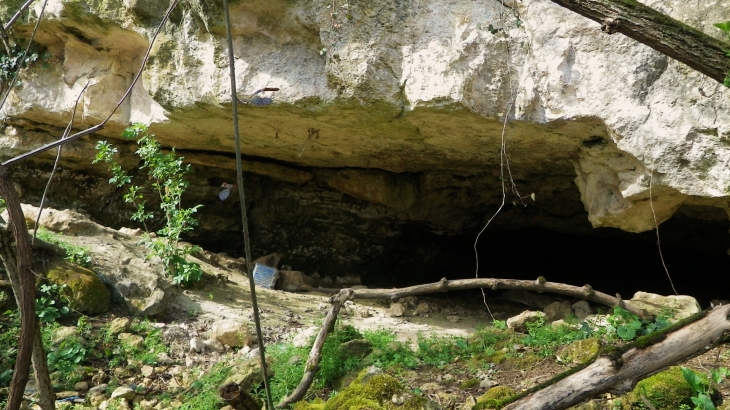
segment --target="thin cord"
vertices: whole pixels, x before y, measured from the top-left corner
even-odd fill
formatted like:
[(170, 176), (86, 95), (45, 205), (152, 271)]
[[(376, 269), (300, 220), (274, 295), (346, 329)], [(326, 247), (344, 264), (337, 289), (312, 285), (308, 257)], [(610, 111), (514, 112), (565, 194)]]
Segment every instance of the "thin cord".
[[(508, 85), (510, 96), (509, 103), (505, 112), (501, 134), (500, 161), (500, 178), (502, 195), (502, 199), (499, 207), (489, 219), (480, 231), (476, 237), (473, 247), (475, 254), (476, 268), (475, 277), (479, 279), (479, 259), (477, 247), (478, 242), (482, 234), (504, 207), (506, 200), (505, 167), (508, 173), (513, 192), (520, 197), (513, 179), (509, 163), (506, 147), (506, 128), (509, 118), (509, 113), (511, 112), (515, 99), (513, 91), (511, 71), (509, 67), (511, 60), (511, 49), (508, 41), (506, 41), (507, 57), (507, 71)], [(482, 287), (481, 290), (483, 302), (486, 307), (489, 314), (493, 322), (495, 319), (486, 300), (486, 293)], [(505, 8), (503, 0), (501, 4), (502, 9), (500, 15), (502, 26), (504, 32), (504, 26), (503, 16)]]
[(653, 176), (654, 170), (650, 168), (649, 194), (650, 206), (655, 224), (658, 250), (661, 261), (673, 291), (674, 291), (675, 295), (678, 295), (678, 293), (674, 286), (673, 282), (665, 262), (661, 249), (659, 229), (658, 223), (653, 205), (652, 187), (653, 181)]
[[(63, 146), (62, 145), (58, 147), (56, 158), (41, 199), (37, 216), (35, 221), (33, 237), (30, 245), (34, 245), (38, 230), (39, 225), (39, 221), (41, 217), (46, 197), (49, 190), (54, 175), (57, 169), (61, 155)], [(62, 139), (67, 138), (72, 128), (79, 101), (92, 80), (88, 80), (86, 84), (81, 91), (78, 96), (72, 112), (72, 116), (61, 138)]]
[(273, 402), (269, 385), (265, 354), (265, 349), (261, 327), (254, 282), (248, 223), (247, 219), (242, 168), (240, 140), (238, 122), (238, 99), (236, 93), (236, 87), (235, 64), (229, 12), (228, 4), (228, 0), (223, 0), (228, 48), (229, 65), (232, 100), (233, 125), (235, 141), (236, 156), (237, 178), (242, 222), (245, 247), (245, 256), (247, 264), (250, 290), (251, 294), (254, 317), (259, 349), (260, 360), (263, 373), (263, 378), (267, 401), (267, 409), (274, 410)]

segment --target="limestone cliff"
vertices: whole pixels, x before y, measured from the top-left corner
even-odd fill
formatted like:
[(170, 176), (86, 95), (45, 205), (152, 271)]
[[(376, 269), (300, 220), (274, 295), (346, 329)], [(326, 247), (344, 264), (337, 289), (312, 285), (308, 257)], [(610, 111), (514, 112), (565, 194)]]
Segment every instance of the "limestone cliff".
[[(367, 266), (406, 231), (451, 235), (478, 231), (501, 203), (500, 148), (505, 141), (508, 180), (505, 212), (494, 221), (497, 226), (539, 226), (571, 232), (587, 232), (592, 227), (616, 227), (633, 233), (651, 230), (655, 224), (649, 199), (659, 222), (669, 219), (680, 207), (700, 219), (727, 220), (730, 179), (730, 91), (679, 63), (622, 35), (606, 35), (597, 24), (545, 0), (394, 0), (255, 0), (231, 2), (239, 98), (243, 99), (262, 87), (279, 87), (270, 106), (242, 105), (240, 118), (255, 240), (260, 252), (281, 250), (300, 258), (318, 258), (322, 270)], [(220, 182), (235, 180), (228, 67), (221, 1), (183, 0), (154, 44), (143, 78), (103, 132), (71, 144), (64, 151), (60, 180), (50, 198), (59, 204), (84, 208), (103, 222), (120, 226), (129, 212), (106, 182), (105, 168), (90, 164), (96, 139), (117, 139), (126, 166), (135, 167), (133, 148), (117, 138), (129, 122), (146, 122), (164, 145), (174, 147), (196, 167), (189, 201), (203, 203), (198, 240), (224, 244), (238, 236), (236, 201), (220, 202), (216, 194)], [(21, 84), (1, 113), (6, 118), (0, 141), (0, 155), (4, 160), (60, 137), (84, 84), (91, 83), (78, 106), (76, 128), (83, 129), (104, 119), (129, 85), (168, 3), (154, 0), (50, 0), (37, 39), (46, 56), (24, 73)], [(730, 13), (730, 5), (704, 0), (696, 2), (651, 0), (645, 3), (710, 34), (719, 35), (713, 25)], [(37, 201), (55, 151), (14, 168), (28, 201)], [(428, 249), (421, 246), (412, 258), (419, 259)], [(33, 25), (21, 25), (18, 32), (28, 34)]]

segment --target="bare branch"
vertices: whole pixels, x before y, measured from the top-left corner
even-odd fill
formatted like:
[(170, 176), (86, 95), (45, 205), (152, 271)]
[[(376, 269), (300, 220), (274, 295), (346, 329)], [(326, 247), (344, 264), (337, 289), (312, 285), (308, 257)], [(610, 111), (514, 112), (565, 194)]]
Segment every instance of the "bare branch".
[(705, 352), (707, 347), (721, 343), (730, 328), (728, 317), (730, 305), (718, 307), (702, 318), (666, 335), (664, 339), (657, 339), (655, 343), (642, 347), (633, 347), (617, 357), (600, 357), (583, 369), (564, 378), (545, 388), (536, 390), (503, 408), (506, 410), (555, 410), (568, 408), (606, 391), (615, 391), (622, 392), (647, 375), (663, 369), (675, 363)]
[(352, 289), (341, 289), (338, 294), (330, 298), (331, 307), (326, 316), (310, 352), (305, 368), (305, 372), (301, 381), (297, 387), (291, 394), (276, 405), (276, 408), (281, 409), (286, 407), (302, 399), (311, 385), (318, 368), (319, 363), (321, 359), (321, 351), (327, 336), (327, 335), (334, 326), (337, 317), (342, 304), (353, 297), (354, 293)]
[[(38, 231), (39, 221), (41, 217), (45, 200), (54, 175), (60, 160), (62, 150), (62, 146), (59, 146), (54, 164), (40, 202), (37, 216), (35, 221), (32, 244), (35, 244), (36, 236)], [(72, 112), (72, 116), (68, 123), (63, 135), (62, 134), (61, 140), (67, 138), (72, 128), (79, 101), (81, 97), (89, 85), (91, 80), (88, 80), (86, 84), (78, 95)]]
[[(354, 289), (353, 299), (384, 299), (395, 300), (408, 296), (456, 290), (461, 290), (485, 288), (493, 290), (504, 289), (511, 289), (555, 293), (584, 299), (610, 307), (619, 306), (640, 317), (646, 317), (647, 313), (633, 306), (619, 297), (614, 297), (604, 293), (593, 290), (589, 284), (580, 287), (546, 281), (543, 277), (539, 277), (536, 281), (505, 279), (479, 278), (470, 279), (450, 280), (443, 278), (438, 282), (396, 289)], [(303, 290), (331, 293), (337, 293), (339, 289), (314, 288), (310, 286), (304, 285), (299, 288)]]

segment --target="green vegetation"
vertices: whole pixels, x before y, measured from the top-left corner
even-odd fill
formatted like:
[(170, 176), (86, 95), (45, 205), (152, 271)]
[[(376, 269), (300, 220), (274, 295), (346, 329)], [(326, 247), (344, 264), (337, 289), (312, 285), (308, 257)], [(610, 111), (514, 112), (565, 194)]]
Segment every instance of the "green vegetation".
[(539, 355), (545, 357), (553, 355), (556, 347), (586, 338), (588, 334), (584, 329), (576, 329), (566, 324), (556, 327), (545, 323), (544, 317), (540, 317), (537, 321), (531, 323), (527, 323), (528, 335), (521, 340), (525, 345), (537, 348)]
[(199, 264), (187, 261), (185, 257), (200, 248), (192, 246), (180, 244), (181, 236), (198, 225), (193, 216), (202, 205), (198, 205), (188, 208), (182, 206), (182, 196), (188, 187), (188, 181), (183, 177), (191, 172), (190, 165), (183, 164), (183, 158), (176, 155), (174, 148), (168, 153), (163, 151), (153, 134), (148, 134), (148, 126), (138, 123), (126, 129), (122, 135), (124, 138), (137, 140), (139, 147), (136, 153), (142, 160), (141, 169), (146, 169), (152, 187), (160, 197), (159, 210), (164, 217), (165, 225), (153, 236), (148, 231), (146, 221), (153, 219), (155, 215), (147, 209), (142, 186), (132, 185), (132, 177), (126, 173), (114, 158), (118, 150), (106, 141), (99, 141), (96, 146), (97, 154), (93, 164), (102, 161), (109, 164), (113, 175), (108, 183), (121, 187), (127, 186), (127, 192), (124, 196), (125, 201), (136, 207), (131, 219), (144, 224), (146, 231), (143, 242), (148, 251), (148, 257), (159, 257), (165, 266), (166, 272), (172, 279), (173, 283), (188, 286), (198, 282), (202, 279), (203, 272)]
[[(723, 31), (726, 35), (728, 40), (730, 40), (730, 21), (726, 21), (726, 22), (719, 23), (715, 23), (714, 26)], [(730, 87), (730, 72), (728, 72), (725, 78), (723, 83), (726, 87)], [(725, 50), (727, 56), (730, 57), (730, 50)]]
[(25, 52), (25, 47), (21, 46), (21, 44), (15, 42), (10, 45), (10, 54), (2, 47), (0, 47), (0, 89), (4, 90), (15, 75), (19, 68), (26, 68), (39, 57), (38, 53), (30, 49), (23, 62), (21, 67), (21, 60)]
[(227, 378), (231, 368), (225, 362), (219, 362), (212, 366), (208, 372), (197, 380), (192, 383), (188, 392), (183, 395), (182, 401), (184, 404), (177, 409), (182, 410), (217, 410), (221, 408), (218, 390)]
[(681, 367), (682, 375), (684, 379), (691, 388), (692, 395), (691, 400), (694, 405), (694, 410), (715, 410), (716, 408), (713, 399), (717, 394), (719, 385), (730, 373), (726, 367), (712, 369), (709, 379), (705, 376), (701, 375), (686, 367)]
[(41, 227), (38, 230), (36, 234), (39, 239), (59, 246), (66, 251), (65, 259), (70, 262), (87, 268), (91, 267), (93, 260), (89, 249), (85, 247), (75, 245), (64, 240), (62, 234), (53, 232)]

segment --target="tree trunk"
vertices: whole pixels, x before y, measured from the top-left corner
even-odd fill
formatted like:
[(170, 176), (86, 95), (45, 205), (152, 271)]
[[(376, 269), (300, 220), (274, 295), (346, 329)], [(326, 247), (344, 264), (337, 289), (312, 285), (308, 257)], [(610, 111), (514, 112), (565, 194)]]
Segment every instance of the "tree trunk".
[[(37, 389), (39, 397), (39, 404), (43, 410), (55, 408), (55, 395), (53, 391), (48, 369), (46, 355), (43, 345), (38, 321), (36, 321), (36, 330), (33, 341), (32, 362)], [(17, 269), (17, 261), (12, 245), (13, 240), (11, 232), (0, 227), (0, 259), (4, 264), (7, 273), (10, 280), (8, 284), (12, 289), (16, 301), (16, 305), (20, 307), (20, 300), (19, 295), (23, 292), (20, 288), (20, 278)]]
[[(12, 230), (16, 246), (17, 258), (16, 263), (19, 288), (15, 292), (21, 319), (21, 330), (19, 343), (18, 354), (11, 383), (7, 406), (7, 410), (16, 410), (20, 407), (23, 397), (24, 390), (28, 380), (31, 357), (37, 333), (37, 328), (34, 304), (35, 298), (34, 276), (32, 270), (32, 252), (24, 217), (17, 195), (5, 168), (0, 164), (0, 196), (4, 197), (9, 217), (9, 226)], [(9, 244), (7, 240), (0, 245), (7, 250)]]
[(628, 350), (617, 358), (601, 357), (585, 368), (562, 379), (547, 387), (537, 390), (505, 407), (504, 410), (556, 410), (568, 408), (585, 401), (601, 393), (611, 391), (626, 392), (640, 379), (676, 363), (690, 358), (706, 351), (707, 348), (723, 341), (726, 332), (730, 331), (730, 322), (728, 316), (730, 305), (719, 307), (708, 313), (705, 317), (667, 334), (665, 338), (643, 348), (635, 347)]
[(722, 84), (730, 68), (730, 59), (726, 55), (725, 50), (730, 50), (730, 44), (716, 39), (634, 0), (550, 0), (555, 3), (601, 24), (601, 29), (609, 34), (619, 32), (689, 66)]

